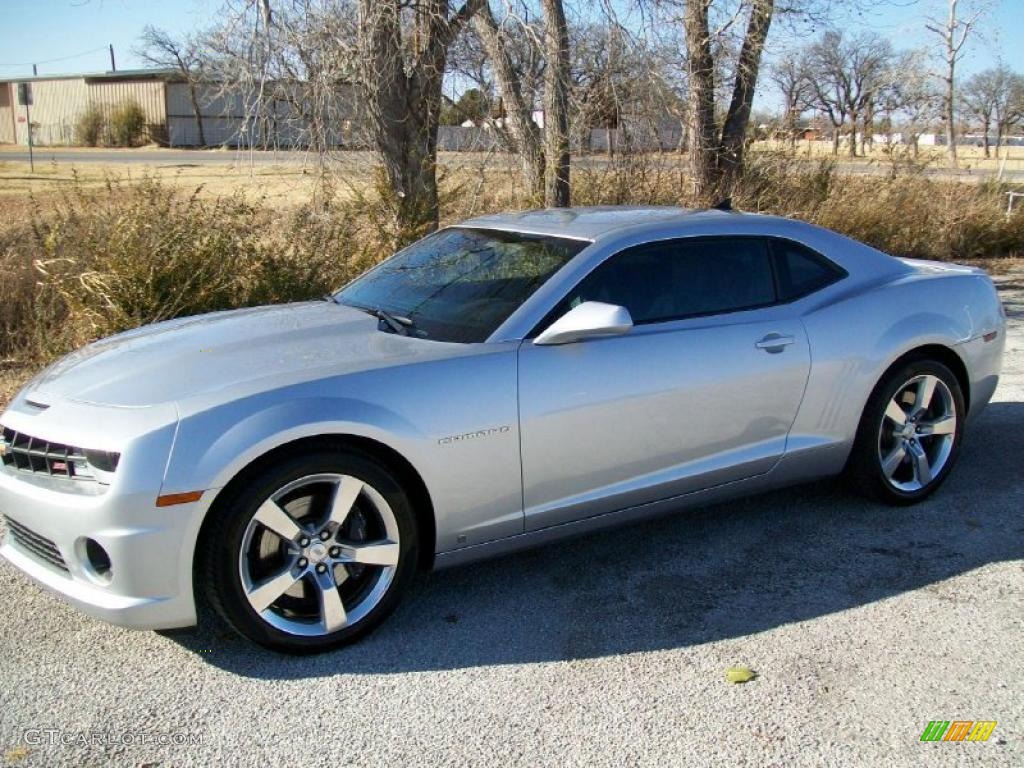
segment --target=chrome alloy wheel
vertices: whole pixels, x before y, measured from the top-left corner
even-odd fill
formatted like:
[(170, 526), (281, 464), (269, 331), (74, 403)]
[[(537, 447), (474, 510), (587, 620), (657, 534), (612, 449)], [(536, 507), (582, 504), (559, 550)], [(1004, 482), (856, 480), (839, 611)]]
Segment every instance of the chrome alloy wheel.
[(318, 474), (299, 478), (282, 487), (261, 504), (246, 527), (239, 554), (239, 574), (249, 606), (268, 624), (288, 634), (321, 637), (357, 623), (379, 604), (394, 579), (400, 556), (398, 523), (390, 506), (380, 492), (358, 478), (340, 474)]
[(956, 435), (958, 417), (954, 398), (948, 386), (936, 375), (924, 374), (911, 379), (898, 388), (886, 407), (878, 435), (878, 456), (883, 474), (894, 488), (906, 492), (915, 492), (929, 485), (941, 472), (949, 460)]

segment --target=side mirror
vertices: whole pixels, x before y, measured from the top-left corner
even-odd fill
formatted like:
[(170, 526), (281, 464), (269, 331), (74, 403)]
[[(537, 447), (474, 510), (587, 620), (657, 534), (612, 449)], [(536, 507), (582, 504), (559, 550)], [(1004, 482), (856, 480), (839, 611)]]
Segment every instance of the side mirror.
[(534, 340), (534, 345), (554, 345), (570, 343), (588, 338), (626, 334), (633, 326), (631, 316), (625, 307), (594, 301), (586, 301), (574, 307), (553, 323)]

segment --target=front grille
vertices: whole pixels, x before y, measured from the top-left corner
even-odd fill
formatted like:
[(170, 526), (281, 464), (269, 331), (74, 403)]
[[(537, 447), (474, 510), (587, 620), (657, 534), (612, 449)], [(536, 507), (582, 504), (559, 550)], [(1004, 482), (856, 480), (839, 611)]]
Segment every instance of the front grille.
[(67, 573), (68, 569), (64, 560), (54, 542), (32, 531), (20, 523), (4, 515), (4, 520), (15, 543), (23, 549), (34, 555), (39, 559)]
[(95, 469), (110, 473), (116, 468), (120, 454), (103, 451), (90, 451), (74, 446), (44, 440), (4, 427), (2, 431), (2, 462), (5, 467), (27, 473), (97, 482)]

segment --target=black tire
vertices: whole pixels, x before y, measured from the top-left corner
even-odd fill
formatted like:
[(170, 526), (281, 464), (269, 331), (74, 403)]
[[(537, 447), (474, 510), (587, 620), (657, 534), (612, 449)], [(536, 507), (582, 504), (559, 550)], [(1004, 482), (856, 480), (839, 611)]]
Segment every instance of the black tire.
[[(966, 410), (963, 393), (958, 380), (949, 368), (938, 361), (922, 357), (910, 359), (890, 369), (876, 387), (866, 404), (846, 470), (846, 477), (855, 490), (874, 500), (897, 506), (909, 505), (922, 501), (936, 491), (947, 478), (955, 463), (959, 453)], [(905, 385), (913, 380), (929, 376), (938, 378), (949, 392), (952, 407), (955, 411), (955, 429), (948, 444), (948, 453), (941, 466), (922, 487), (913, 489), (897, 487), (898, 483), (887, 476), (883, 468), (882, 452), (886, 450), (883, 423), (891, 424), (891, 432), (898, 432), (892, 419), (886, 422), (886, 410), (894, 398), (903, 393), (902, 400), (912, 412), (915, 406), (907, 401)], [(936, 436), (917, 437), (916, 445), (931, 445)], [(902, 437), (890, 437), (890, 446), (902, 441)], [(898, 471), (909, 471), (916, 479), (917, 473), (914, 467), (905, 468)], [(913, 463), (913, 457), (908, 454), (902, 463)]]
[[(419, 537), (414, 513), (409, 498), (390, 469), (373, 457), (358, 452), (320, 449), (289, 455), (250, 474), (233, 494), (218, 504), (199, 544), (200, 574), (208, 600), (224, 620), (240, 635), (267, 648), (291, 654), (308, 654), (325, 652), (356, 641), (377, 627), (394, 609), (416, 575), (419, 559)], [(398, 530), (398, 561), (383, 592), (364, 616), (334, 631), (325, 630), (326, 608), (317, 635), (295, 634), (272, 625), (250, 604), (242, 574), (243, 546), (252, 547), (251, 522), (263, 503), (290, 484), (305, 482), (306, 477), (341, 474), (363, 482), (385, 500), (393, 516), (390, 524)], [(313, 576), (312, 586), (304, 583), (294, 588), (303, 594), (299, 597), (281, 596), (280, 601), (291, 600), (299, 607), (318, 599), (316, 576), (308, 572), (302, 582)], [(298, 546), (273, 533), (270, 548), (271, 556), (283, 558), (285, 563), (298, 563), (295, 554), (283, 552)], [(333, 581), (335, 569), (346, 569), (337, 590), (342, 590), (354, 568), (362, 568), (366, 578), (372, 578), (372, 570), (381, 566), (352, 564), (347, 565), (332, 564), (329, 570)], [(369, 511), (363, 512), (365, 493), (352, 504), (352, 515), (371, 517), (374, 508), (365, 502)], [(289, 503), (300, 504), (312, 515), (317, 512), (316, 490), (313, 486), (308, 500)], [(291, 608), (278, 608), (276, 604), (268, 608), (275, 618), (280, 614), (288, 621), (295, 614)], [(275, 539), (281, 552), (274, 554)], [(337, 534), (341, 539), (343, 531), (338, 527)]]

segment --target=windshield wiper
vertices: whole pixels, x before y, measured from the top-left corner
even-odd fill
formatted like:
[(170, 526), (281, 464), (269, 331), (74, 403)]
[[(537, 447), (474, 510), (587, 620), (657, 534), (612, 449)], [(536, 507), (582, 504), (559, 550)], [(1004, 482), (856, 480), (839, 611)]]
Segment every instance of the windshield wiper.
[(383, 309), (375, 308), (365, 308), (364, 311), (373, 316), (386, 325), (395, 333), (400, 335), (407, 336), (410, 328), (414, 325), (412, 320), (406, 317), (392, 314)]
[(382, 309), (370, 310), (378, 319), (386, 324), (396, 333), (403, 336), (408, 335), (408, 330), (413, 324), (412, 320), (406, 317), (394, 315)]
[[(414, 322), (408, 317), (393, 314), (383, 309), (369, 307), (353, 304), (346, 304), (346, 305), (358, 310), (362, 311), (376, 318), (381, 322), (388, 326), (391, 330), (397, 334), (405, 336), (409, 335), (409, 330), (414, 327)], [(329, 298), (339, 304), (344, 304), (335, 297), (325, 297), (325, 300)]]

